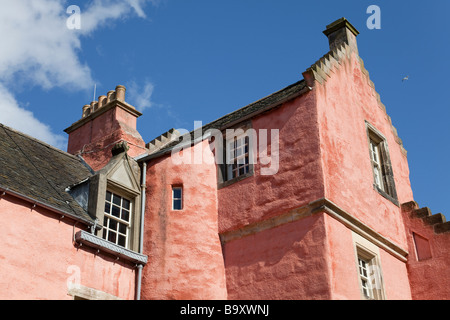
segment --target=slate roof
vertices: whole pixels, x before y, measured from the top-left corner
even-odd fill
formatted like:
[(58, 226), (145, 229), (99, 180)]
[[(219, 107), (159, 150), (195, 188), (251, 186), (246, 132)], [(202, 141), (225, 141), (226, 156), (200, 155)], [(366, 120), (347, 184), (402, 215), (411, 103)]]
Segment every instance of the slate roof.
[[(203, 126), (202, 131), (204, 134), (207, 130), (212, 129), (223, 130), (259, 114), (270, 110), (277, 107), (286, 102), (302, 94), (307, 87), (306, 80), (301, 80), (282, 89), (268, 96), (239, 109)], [(183, 140), (183, 137), (180, 138), (168, 144), (161, 149), (143, 158), (139, 159), (139, 161), (145, 161), (156, 158), (169, 152)], [(194, 131), (190, 132), (191, 137), (191, 141), (194, 141)]]
[(91, 176), (91, 172), (79, 158), (62, 151), (8, 127), (0, 124), (0, 188), (26, 197), (60, 212), (89, 223), (94, 222), (87, 212), (65, 191), (68, 186), (77, 184)]

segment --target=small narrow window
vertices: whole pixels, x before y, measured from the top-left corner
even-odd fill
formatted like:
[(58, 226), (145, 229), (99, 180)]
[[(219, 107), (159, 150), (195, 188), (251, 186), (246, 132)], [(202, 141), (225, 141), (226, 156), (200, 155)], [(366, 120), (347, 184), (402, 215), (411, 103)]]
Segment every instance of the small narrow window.
[(183, 208), (183, 188), (181, 187), (173, 187), (172, 192), (173, 196), (173, 200), (172, 209), (178, 211), (182, 210)]

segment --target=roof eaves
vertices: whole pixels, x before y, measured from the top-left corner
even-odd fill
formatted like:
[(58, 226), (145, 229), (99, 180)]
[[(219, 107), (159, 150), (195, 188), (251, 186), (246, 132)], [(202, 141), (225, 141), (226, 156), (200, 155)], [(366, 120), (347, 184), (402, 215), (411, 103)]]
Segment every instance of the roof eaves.
[(86, 224), (89, 226), (95, 225), (95, 221), (92, 219), (88, 219), (88, 218), (76, 215), (75, 214), (61, 209), (37, 200), (13, 190), (0, 185), (0, 198), (8, 193), (10, 195), (26, 201), (36, 206), (44, 208), (60, 215), (69, 217), (75, 220)]

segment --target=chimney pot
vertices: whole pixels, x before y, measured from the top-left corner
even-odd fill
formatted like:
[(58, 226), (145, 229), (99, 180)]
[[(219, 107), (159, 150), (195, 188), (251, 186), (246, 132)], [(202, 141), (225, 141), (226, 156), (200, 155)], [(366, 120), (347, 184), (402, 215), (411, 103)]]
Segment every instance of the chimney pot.
[(89, 116), (90, 112), (90, 105), (86, 105), (83, 107), (83, 111), (82, 118), (84, 118), (88, 116)]
[(98, 107), (98, 103), (97, 101), (93, 101), (92, 103), (91, 101), (91, 111), (92, 113), (96, 111)]
[(99, 97), (98, 100), (98, 108), (102, 108), (106, 103), (107, 96), (103, 95)]
[(111, 90), (113, 91), (109, 91), (107, 94), (107, 99), (106, 103), (108, 103), (114, 100), (115, 100), (115, 91)]
[(125, 97), (126, 89), (124, 86), (120, 85), (116, 87), (116, 99), (120, 101), (125, 101)]
[(358, 53), (358, 49), (357, 42), (356, 38), (359, 32), (346, 18), (341, 18), (332, 23), (326, 27), (326, 29), (323, 33), (327, 36), (329, 40), (330, 50), (333, 50), (337, 48), (341, 45), (345, 43), (347, 44), (354, 50)]

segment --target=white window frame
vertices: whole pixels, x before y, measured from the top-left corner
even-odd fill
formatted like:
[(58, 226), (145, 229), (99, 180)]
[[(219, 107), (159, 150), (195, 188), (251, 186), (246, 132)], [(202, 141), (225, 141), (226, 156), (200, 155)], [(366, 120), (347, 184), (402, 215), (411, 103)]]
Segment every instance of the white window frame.
[[(357, 273), (361, 299), (366, 300), (385, 300), (385, 293), (382, 272), (380, 257), (380, 249), (373, 243), (354, 232), (351, 232), (355, 250), (355, 262)], [(361, 268), (363, 263), (365, 268)]]
[(227, 181), (232, 180), (250, 173), (251, 172), (250, 161), (250, 138), (247, 134), (243, 134), (233, 138), (233, 140), (227, 140), (226, 157), (226, 173)]
[[(184, 193), (184, 188), (181, 186), (173, 186), (172, 189), (172, 210), (175, 211), (182, 211), (184, 207), (184, 196), (183, 191)], [(176, 201), (180, 201), (181, 203), (180, 208), (175, 208), (175, 203)], [(179, 198), (175, 196), (175, 191), (180, 191), (180, 196)]]
[(358, 261), (359, 277), (361, 289), (363, 294), (366, 298), (371, 300), (374, 299), (373, 285), (371, 280), (370, 279), (371, 275), (370, 272), (372, 271), (370, 267), (371, 266), (371, 262), (361, 256), (358, 256)]
[[(109, 190), (107, 190), (105, 198), (105, 206), (103, 222), (102, 238), (124, 248), (129, 249), (130, 239), (132, 235), (133, 207), (133, 201), (119, 194)], [(118, 217), (112, 214), (113, 206), (119, 208), (120, 212)], [(110, 232), (115, 233), (116, 237), (115, 241), (111, 241), (109, 236)], [(114, 204), (114, 197), (120, 198), (120, 205)], [(125, 237), (125, 245), (119, 244), (120, 237)], [(128, 212), (128, 221), (122, 218), (124, 212)], [(113, 221), (117, 224), (116, 228), (111, 228), (110, 225), (111, 221)], [(129, 209), (126, 210), (125, 201), (129, 202)], [(125, 227), (125, 233), (122, 232), (121, 227)], [(109, 201), (108, 199), (108, 193), (112, 194)], [(109, 204), (109, 213), (106, 209)], [(109, 219), (108, 220), (105, 226), (105, 219)]]
[(386, 192), (385, 187), (384, 180), (383, 182), (384, 176), (382, 168), (382, 163), (383, 159), (381, 158), (380, 147), (380, 143), (376, 143), (373, 138), (370, 138), (370, 146), (372, 165), (374, 173), (374, 181), (375, 185), (383, 191)]

